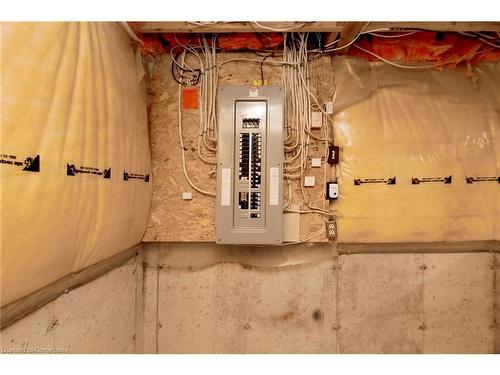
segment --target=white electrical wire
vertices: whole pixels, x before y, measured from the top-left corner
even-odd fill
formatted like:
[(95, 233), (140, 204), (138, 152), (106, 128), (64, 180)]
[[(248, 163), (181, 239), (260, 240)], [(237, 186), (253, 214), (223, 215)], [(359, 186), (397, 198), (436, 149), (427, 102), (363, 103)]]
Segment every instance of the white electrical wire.
[[(354, 43), (364, 32), (368, 26), (371, 22), (367, 22), (361, 29), (359, 33), (348, 43), (347, 44), (333, 49), (327, 48), (326, 47), (325, 52), (327, 51), (330, 52), (340, 50), (348, 47)], [(332, 45), (338, 41), (335, 41), (324, 46), (327, 47), (328, 47)]]
[(447, 65), (454, 62), (453, 61), (449, 61), (437, 63), (429, 65), (405, 65), (396, 63), (386, 59), (381, 56), (358, 45), (354, 45), (354, 47), (360, 49), (360, 50), (373, 56), (388, 64), (401, 68), (410, 69), (426, 69), (433, 68), (446, 65)]
[[(325, 168), (329, 142), (333, 143), (333, 122), (321, 104), (327, 101), (323, 93), (321, 77), (318, 76), (315, 93), (311, 87), (309, 67), (310, 60), (308, 54), (319, 50), (307, 50), (307, 33), (290, 34), (285, 33), (281, 60), (275, 59), (259, 59), (240, 57), (217, 61), (217, 49), (214, 37), (210, 46), (204, 35), (200, 45), (181, 45), (184, 50), (181, 64), (175, 61), (171, 52), (173, 60), (185, 75), (192, 74), (196, 71), (185, 63), (186, 52), (190, 52), (198, 59), (201, 73), (200, 84), (200, 127), (198, 143), (198, 157), (210, 164), (216, 164), (214, 160), (205, 157), (204, 152), (209, 151), (212, 157), (217, 148), (217, 127), (215, 105), (219, 71), (223, 65), (233, 62), (248, 62), (280, 66), (282, 67), (282, 82), (285, 98), (285, 109), (284, 126), (285, 130), (284, 149), (285, 153), (284, 164), (284, 176), (288, 185), (288, 197), (283, 211), (303, 214), (317, 214), (327, 216), (336, 216), (336, 211), (312, 206), (304, 190), (304, 177), (306, 172), (310, 142), (311, 138), (324, 144), (325, 153), (322, 162)], [(429, 65), (405, 65), (396, 63), (354, 44), (360, 35), (368, 33), (380, 37), (395, 38), (414, 34), (421, 31), (415, 29), (405, 34), (391, 35), (376, 34), (376, 30), (366, 31), (368, 22), (357, 35), (346, 45), (334, 48), (327, 48), (322, 52), (330, 52), (346, 48), (351, 45), (393, 66), (408, 69), (424, 69), (433, 68), (453, 63), (453, 61), (442, 62)], [(182, 115), (179, 90), (179, 132), (182, 150), (183, 169), (186, 178), (193, 189), (210, 196), (215, 196), (215, 193), (204, 190), (194, 185), (188, 175), (186, 164), (182, 134)], [(312, 110), (320, 111), (328, 120), (322, 128), (320, 137), (311, 131), (312, 117)], [(294, 210), (289, 208), (294, 202), (292, 180), (299, 184), (300, 198), (307, 209)], [(284, 244), (288, 245), (306, 242), (323, 234), (324, 231), (301, 241)], [(498, 48), (498, 46), (475, 35), (484, 42)], [(278, 32), (289, 31), (284, 29), (271, 29)], [(327, 45), (330, 47), (339, 41), (335, 41)], [(296, 25), (290, 30), (304, 26)], [(255, 23), (260, 27), (266, 28), (266, 26)], [(314, 55), (313, 60), (322, 54)], [(281, 55), (275, 51), (275, 55)], [(337, 176), (337, 168), (334, 175)]]
[(480, 36), (485, 38), (490, 39), (496, 40), (498, 38), (492, 37), (494, 36), (488, 35), (480, 32), (476, 32), (474, 33)]
[[(200, 104), (199, 114), (200, 118), (197, 149), (199, 158), (207, 164), (216, 164), (214, 157), (216, 150), (217, 137), (216, 136), (217, 131), (215, 111), (215, 102), (217, 86), (217, 78), (216, 65), (211, 61), (216, 61), (215, 43), (216, 35), (212, 39), (212, 48), (209, 47), (204, 35), (203, 38), (203, 43), (201, 50), (202, 56), (197, 52), (195, 46), (188, 45), (184, 45), (178, 42), (185, 50), (190, 52), (198, 58), (201, 73), (200, 86)], [(209, 158), (203, 155), (206, 149), (210, 155)]]
[[(242, 58), (233, 58), (225, 60), (218, 64), (219, 69), (222, 65), (223, 65), (230, 62), (242, 61), (253, 62), (262, 63), (262, 59), (256, 59), (246, 58), (240, 57)], [(299, 65), (299, 63), (293, 63), (295, 62), (272, 60), (269, 59), (263, 62), (266, 64), (277, 65)]]
[(500, 48), (500, 45), (497, 45), (486, 40), (487, 39), (479, 38), (481, 41), (496, 48)]
[[(297, 141), (298, 149), (291, 147), (284, 148), (286, 153), (291, 153), (292, 157), (285, 157), (285, 171), (284, 175), (287, 180), (299, 180), (301, 194), (303, 202), (310, 210), (300, 210), (300, 213), (312, 213), (330, 216), (334, 215), (334, 212), (317, 207), (312, 206), (306, 197), (304, 189), (304, 178), (308, 152), (309, 148), (310, 138), (314, 138), (325, 142), (325, 148), (330, 138), (322, 138), (313, 136), (311, 129), (311, 109), (313, 105), (310, 100), (314, 98), (316, 107), (321, 107), (317, 99), (309, 88), (308, 76), (309, 74), (308, 64), (307, 35), (301, 32), (297, 38), (291, 37), (288, 41), (288, 35), (285, 34), (285, 38), (283, 54), (283, 60), (290, 63), (295, 63), (296, 67), (288, 66), (284, 66), (282, 80), (285, 93), (287, 106), (285, 112), (285, 125), (291, 121), (296, 122), (299, 127), (298, 131), (293, 133), (291, 136), (299, 135)], [(293, 201), (293, 197), (289, 197), (289, 203)], [(296, 170), (299, 173), (289, 173)]]
[[(469, 33), (465, 32), (457, 32), (460, 34), (468, 36), (474, 38), (478, 39), (487, 44), (496, 48), (500, 48), (500, 45), (495, 44), (483, 38), (493, 39), (491, 40), (497, 40), (497, 38), (478, 32), (477, 32), (474, 34)], [(499, 36), (500, 38), (500, 35), (497, 31), (497, 33)]]
[[(310, 140), (314, 139), (324, 143), (325, 152), (323, 164), (326, 169), (326, 158), (329, 142), (333, 142), (326, 125), (321, 132), (321, 137), (311, 133), (312, 113), (312, 107), (325, 114), (320, 102), (309, 86), (309, 60), (307, 46), (307, 34), (300, 33), (296, 35), (285, 36), (285, 40), (282, 59), (259, 59), (240, 57), (217, 61), (217, 51), (214, 38), (210, 47), (204, 36), (198, 46), (178, 44), (184, 49), (180, 63), (176, 61), (172, 52), (173, 63), (181, 69), (182, 74), (193, 75), (197, 70), (186, 63), (186, 53), (191, 53), (198, 59), (201, 76), (199, 81), (200, 87), (200, 128), (198, 138), (198, 156), (205, 162), (215, 165), (215, 159), (204, 157), (205, 150), (212, 152), (212, 158), (216, 148), (216, 119), (215, 102), (219, 70), (223, 65), (233, 62), (247, 62), (280, 66), (283, 68), (282, 81), (286, 98), (285, 119), (286, 136), (284, 142), (285, 155), (284, 164), (284, 176), (288, 184), (288, 201), (283, 209), (302, 214), (317, 214), (327, 216), (335, 216), (335, 212), (311, 205), (304, 189), (304, 177), (307, 165)], [(189, 177), (186, 165), (182, 132), (182, 118), (181, 103), (179, 98), (179, 131), (182, 150), (183, 168), (186, 179), (192, 188), (206, 195), (215, 196), (215, 193), (204, 190), (195, 185)], [(290, 206), (294, 201), (292, 183), (293, 179), (299, 184), (300, 198), (307, 209), (290, 210)], [(323, 100), (323, 90), (319, 90), (317, 95)], [(322, 234), (320, 233), (299, 243), (305, 242)]]
[(220, 21), (202, 21), (204, 22), (196, 21), (187, 21), (188, 24), (191, 24), (197, 26), (205, 26), (214, 25), (220, 23)]
[[(178, 130), (181, 149), (181, 154), (184, 174), (187, 181), (191, 187), (202, 194), (214, 197), (216, 196), (215, 192), (211, 192), (200, 188), (193, 183), (188, 174), (186, 163), (184, 143), (182, 133), (182, 105), (181, 101), (182, 89), (182, 84), (178, 83)], [(185, 53), (184, 51), (182, 54), (182, 65), (184, 65)]]
[(471, 33), (460, 31), (458, 31), (459, 34), (468, 36), (473, 38), (477, 38), (477, 35)]
[(119, 22), (120, 24), (129, 35), (131, 39), (139, 43), (143, 42), (137, 36), (128, 24), (128, 22), (121, 21), (123, 22)]
[(309, 241), (324, 234), (325, 232), (324, 230), (311, 236), (305, 239), (299, 241), (291, 242), (286, 242), (281, 245), (282, 246), (294, 245), (304, 243)]
[(474, 38), (478, 38), (482, 40), (483, 40), (483, 38), (494, 40), (496, 40), (500, 37), (500, 33), (498, 32), (496, 32), (498, 36), (498, 37), (496, 37), (479, 32), (470, 33), (466, 32), (462, 32), (460, 31), (457, 33), (464, 35)]
[(325, 213), (323, 211), (313, 210), (298, 210), (288, 209), (284, 209), (283, 212), (288, 213), (292, 213), (307, 214), (312, 213), (321, 214)]
[(307, 24), (305, 23), (299, 23), (301, 24), (290, 26), (292, 27), (278, 29), (263, 25), (256, 21), (253, 21), (252, 23), (257, 26), (263, 29), (275, 32), (284, 32), (296, 30), (301, 28)]
[(389, 35), (379, 34), (375, 32), (372, 31), (366, 32), (368, 34), (383, 38), (396, 38), (403, 37), (407, 36), (412, 35), (419, 32), (418, 30), (415, 30), (407, 33), (394, 35), (393, 34)]

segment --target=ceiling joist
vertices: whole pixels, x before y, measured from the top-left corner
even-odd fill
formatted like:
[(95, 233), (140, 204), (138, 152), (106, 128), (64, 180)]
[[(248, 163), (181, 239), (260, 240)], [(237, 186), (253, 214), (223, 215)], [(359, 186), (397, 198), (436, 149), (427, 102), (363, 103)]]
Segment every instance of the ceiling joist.
[[(134, 31), (145, 33), (224, 33), (247, 32), (269, 32), (274, 30), (285, 31), (316, 32), (326, 32), (347, 34), (347, 27), (356, 28), (352, 25), (362, 24), (366, 24), (366, 22), (260, 22), (256, 23), (252, 22), (219, 22), (215, 23), (201, 22), (129, 22)], [(461, 31), (465, 32), (492, 31), (500, 31), (500, 22), (370, 22), (364, 31), (370, 31), (384, 29), (388, 31), (398, 31), (410, 29), (416, 29), (438, 31)]]

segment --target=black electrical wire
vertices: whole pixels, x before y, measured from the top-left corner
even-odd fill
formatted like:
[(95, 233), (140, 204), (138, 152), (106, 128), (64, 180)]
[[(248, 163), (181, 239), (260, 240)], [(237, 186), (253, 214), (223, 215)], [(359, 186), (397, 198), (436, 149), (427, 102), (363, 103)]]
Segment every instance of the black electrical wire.
[[(189, 69), (185, 69), (180, 67), (177, 63), (177, 59), (183, 51), (179, 51), (174, 57), (174, 61), (172, 61), (171, 70), (171, 72), (172, 76), (177, 83), (182, 85), (185, 86), (193, 86), (198, 84), (201, 74), (202, 74), (200, 69), (195, 69), (192, 71)], [(174, 70), (174, 69), (177, 70), (177, 74), (180, 78), (184, 74), (192, 74), (194, 71), (195, 75), (194, 78), (190, 78), (191, 82), (190, 83), (186, 83), (176, 77)]]
[(273, 54), (273, 53), (268, 54), (270, 55), (265, 56), (262, 60), (260, 64), (261, 81), (261, 85), (264, 85), (264, 75), (263, 66), (266, 59), (274, 55)]
[(183, 82), (177, 79), (177, 78), (174, 73), (174, 66), (176, 66), (175, 62), (173, 61), (172, 60), (171, 69), (171, 73), (174, 80), (179, 84), (183, 85)]

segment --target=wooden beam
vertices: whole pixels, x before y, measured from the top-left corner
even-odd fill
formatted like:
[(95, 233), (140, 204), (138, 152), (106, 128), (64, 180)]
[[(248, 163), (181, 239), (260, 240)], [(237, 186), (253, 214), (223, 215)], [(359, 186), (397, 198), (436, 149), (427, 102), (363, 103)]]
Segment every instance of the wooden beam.
[[(260, 27), (254, 23), (245, 21), (246, 22), (220, 22), (208, 24), (189, 22), (138, 22), (134, 25), (141, 33), (224, 33), (247, 32), (269, 32), (270, 30)], [(408, 29), (417, 29), (439, 31), (500, 31), (500, 22), (370, 22), (365, 31), (384, 29), (388, 31), (398, 31)], [(291, 29), (291, 31), (312, 32), (342, 32), (346, 25), (359, 22), (259, 22), (259, 24), (276, 29)]]
[(496, 31), (500, 31), (500, 22), (371, 22), (367, 28), (368, 31), (377, 29), (378, 28), (388, 28), (395, 31), (409, 29), (419, 29), (433, 31), (461, 31), (465, 32)]
[(213, 24), (198, 24), (191, 22), (145, 22), (141, 28), (141, 33), (175, 33), (224, 33), (247, 32), (271, 32), (268, 28), (283, 30), (290, 29), (290, 31), (322, 32), (333, 31), (341, 31), (343, 27), (343, 23), (335, 22), (259, 22), (259, 24), (265, 26), (265, 29), (251, 22), (220, 22)]
[(338, 254), (380, 254), (384, 253), (388, 254), (407, 253), (427, 254), (450, 253), (467, 253), (484, 252), (500, 254), (500, 241), (495, 241), (490, 241), (438, 242), (417, 243), (415, 242), (399, 243), (385, 243), (381, 244), (373, 243), (338, 243), (337, 248)]
[(147, 22), (127, 22), (130, 27), (134, 32), (136, 34), (140, 33), (142, 29), (146, 23)]

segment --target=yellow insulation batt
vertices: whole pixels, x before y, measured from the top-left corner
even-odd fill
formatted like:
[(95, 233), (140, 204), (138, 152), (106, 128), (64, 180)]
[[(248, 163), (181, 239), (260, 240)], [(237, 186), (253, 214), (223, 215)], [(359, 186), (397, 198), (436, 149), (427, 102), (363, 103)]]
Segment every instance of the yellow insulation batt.
[(152, 193), (150, 155), (148, 136), (146, 92), (142, 66), (131, 44), (129, 36), (118, 23), (2, 23), (1, 28), (1, 250), (1, 305), (4, 306), (61, 278), (123, 251), (140, 242), (148, 220)]
[(422, 242), (500, 240), (500, 63), (482, 64), (476, 70), (477, 81), (467, 77), (462, 69), (402, 69), (382, 63), (373, 63), (351, 58), (336, 58), (334, 63), (335, 85), (335, 125), (337, 142), (341, 149), (340, 178), (340, 197), (336, 205), (339, 213), (338, 226), (338, 241), (347, 243)]

